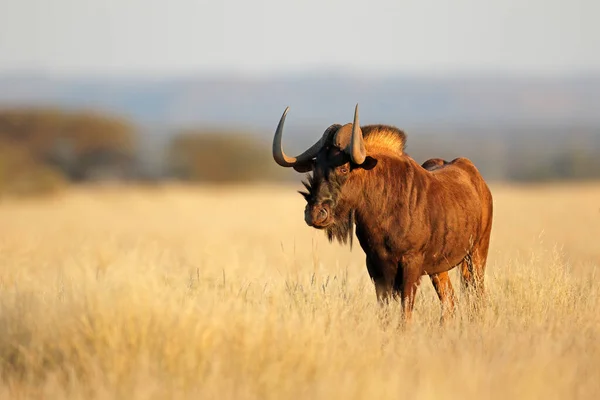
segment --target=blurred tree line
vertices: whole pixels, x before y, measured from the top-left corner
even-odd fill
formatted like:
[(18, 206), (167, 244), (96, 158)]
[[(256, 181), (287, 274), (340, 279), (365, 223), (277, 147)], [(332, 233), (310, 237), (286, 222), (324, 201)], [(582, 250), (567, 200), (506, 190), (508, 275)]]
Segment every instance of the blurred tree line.
[(148, 152), (140, 143), (145, 139), (130, 122), (115, 116), (89, 112), (31, 108), (0, 110), (0, 194), (33, 194), (57, 191), (67, 184), (85, 182), (177, 179), (181, 180), (216, 183), (239, 182), (280, 179), (284, 176), (283, 171), (272, 163), (270, 143), (262, 142), (246, 132), (233, 132), (221, 130), (185, 130), (175, 133), (162, 151), (151, 155), (156, 158), (156, 154), (163, 159), (150, 161), (160, 166), (159, 171), (149, 175), (140, 168)]
[(168, 176), (176, 179), (200, 182), (217, 183), (234, 183), (275, 180), (282, 179), (285, 175), (281, 168), (274, 164), (271, 154), (271, 143), (259, 140), (256, 136), (248, 133), (209, 129), (204, 130), (188, 130), (180, 132), (174, 135), (168, 147), (166, 168)]
[(432, 157), (441, 157), (447, 160), (451, 160), (457, 157), (467, 157), (472, 160), (486, 179), (528, 183), (570, 180), (589, 180), (600, 179), (600, 127), (580, 126), (575, 124), (568, 126), (536, 126), (456, 127), (416, 130), (414, 134), (408, 133), (408, 153), (420, 162)]
[[(106, 114), (50, 109), (0, 109), (0, 194), (35, 194), (55, 191), (70, 183), (109, 181), (158, 181), (166, 179), (215, 183), (231, 183), (293, 179), (297, 181), (298, 177), (293, 171), (279, 167), (272, 161), (270, 133), (261, 136), (237, 129), (206, 129), (184, 130), (162, 135), (167, 140), (160, 143), (160, 151), (151, 151), (140, 145), (151, 140), (125, 119)], [(415, 133), (408, 132), (408, 153), (420, 163), (431, 157), (441, 157), (449, 160), (461, 156), (471, 158), (487, 179), (531, 182), (576, 179), (600, 179), (600, 132), (598, 128), (544, 129), (516, 128), (461, 129), (457, 127), (453, 130), (441, 129), (415, 129)], [(300, 136), (289, 134), (286, 145), (291, 153), (304, 150), (296, 142)], [(143, 165), (150, 163), (155, 166), (150, 173), (144, 171)]]
[(51, 109), (10, 109), (0, 111), (0, 193), (26, 194), (56, 190), (63, 186), (67, 181), (81, 182), (95, 179), (102, 175), (125, 179), (132, 170), (135, 154), (135, 134), (133, 126), (126, 121), (118, 118), (85, 112), (68, 112)]

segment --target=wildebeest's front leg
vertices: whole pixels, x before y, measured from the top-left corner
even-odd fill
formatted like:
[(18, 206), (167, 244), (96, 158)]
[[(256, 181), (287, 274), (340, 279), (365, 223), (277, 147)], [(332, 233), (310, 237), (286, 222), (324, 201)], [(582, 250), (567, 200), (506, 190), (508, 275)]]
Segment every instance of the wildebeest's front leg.
[(395, 281), (394, 287), (400, 290), (401, 295), (401, 299), (404, 316), (406, 322), (410, 321), (411, 317), (417, 290), (422, 273), (422, 258), (418, 257), (405, 257), (402, 261), (401, 265), (399, 265)]
[(391, 298), (393, 293), (394, 276), (396, 272), (396, 265), (386, 265), (383, 263), (374, 261), (367, 257), (366, 263), (369, 274), (374, 283), (378, 302), (382, 305), (387, 304)]
[(443, 272), (441, 273), (429, 275), (438, 296), (442, 304), (442, 313), (441, 322), (443, 323), (449, 319), (454, 313), (455, 305), (455, 294), (450, 279), (448, 272)]

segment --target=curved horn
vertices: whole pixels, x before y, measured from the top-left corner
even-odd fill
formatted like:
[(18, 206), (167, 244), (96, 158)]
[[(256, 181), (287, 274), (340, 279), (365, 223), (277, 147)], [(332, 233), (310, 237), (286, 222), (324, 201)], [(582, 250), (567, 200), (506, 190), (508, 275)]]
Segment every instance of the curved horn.
[(366, 158), (366, 154), (363, 137), (362, 131), (360, 127), (358, 113), (358, 105), (357, 103), (355, 110), (350, 147), (350, 155), (354, 163), (360, 165), (364, 162)]
[(304, 152), (296, 157), (287, 156), (283, 150), (282, 143), (282, 133), (285, 120), (289, 107), (286, 107), (277, 127), (273, 141), (273, 157), (276, 163), (283, 167), (292, 167), (299, 163), (302, 163), (310, 160), (316, 156), (322, 146), (325, 136), (318, 141)]

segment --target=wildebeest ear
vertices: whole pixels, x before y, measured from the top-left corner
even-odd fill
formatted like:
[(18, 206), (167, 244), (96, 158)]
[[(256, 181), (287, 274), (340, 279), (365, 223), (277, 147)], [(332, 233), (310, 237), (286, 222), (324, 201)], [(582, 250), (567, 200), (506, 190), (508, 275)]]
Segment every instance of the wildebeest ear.
[(307, 161), (309, 162), (302, 163), (298, 163), (293, 166), (293, 169), (298, 172), (303, 173), (312, 171), (313, 167), (313, 161), (311, 160)]
[(373, 168), (377, 165), (378, 161), (374, 158), (369, 156), (367, 156), (362, 164), (359, 166), (357, 167), (367, 170), (369, 170)]

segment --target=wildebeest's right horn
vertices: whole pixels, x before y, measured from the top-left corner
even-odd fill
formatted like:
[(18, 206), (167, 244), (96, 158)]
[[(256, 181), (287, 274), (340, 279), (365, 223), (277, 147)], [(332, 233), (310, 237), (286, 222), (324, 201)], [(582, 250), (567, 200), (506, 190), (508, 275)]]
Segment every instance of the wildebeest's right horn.
[[(305, 163), (311, 160), (315, 157), (323, 145), (323, 141), (325, 136), (318, 141), (306, 151), (296, 157), (287, 156), (283, 150), (282, 143), (282, 133), (285, 120), (289, 107), (286, 108), (280, 120), (276, 130), (273, 142), (273, 157), (276, 163), (283, 167), (293, 167), (299, 164)], [(307, 167), (302, 170), (311, 169)]]
[(350, 155), (354, 163), (361, 165), (365, 161), (366, 157), (366, 151), (365, 149), (362, 131), (360, 127), (358, 115), (358, 103), (355, 108), (355, 112), (354, 116), (350, 146)]

